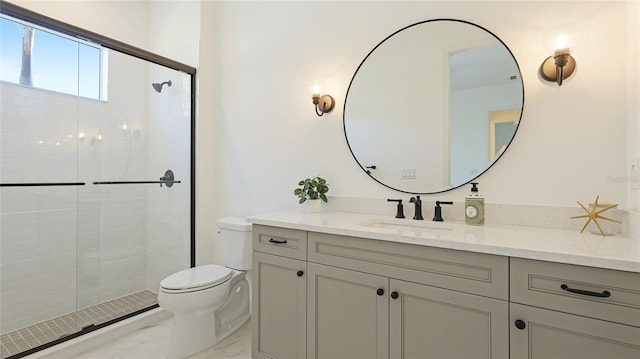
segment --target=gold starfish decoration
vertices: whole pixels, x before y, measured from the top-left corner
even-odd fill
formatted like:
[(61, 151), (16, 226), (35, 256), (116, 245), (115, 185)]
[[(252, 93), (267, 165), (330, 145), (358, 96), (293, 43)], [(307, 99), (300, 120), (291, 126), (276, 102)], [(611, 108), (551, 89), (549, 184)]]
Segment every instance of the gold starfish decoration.
[(619, 223), (623, 222), (616, 220), (599, 215), (608, 210), (617, 206), (619, 204), (614, 204), (608, 205), (604, 208), (598, 211), (598, 206), (599, 194), (596, 198), (592, 209), (589, 209), (582, 204), (578, 200), (577, 202), (584, 210), (587, 214), (585, 215), (570, 217), (571, 219), (580, 218), (589, 218), (585, 224), (580, 232), (581, 234), (585, 230), (591, 221), (593, 220), (602, 235), (602, 236), (606, 236), (597, 219), (601, 219), (609, 221)]

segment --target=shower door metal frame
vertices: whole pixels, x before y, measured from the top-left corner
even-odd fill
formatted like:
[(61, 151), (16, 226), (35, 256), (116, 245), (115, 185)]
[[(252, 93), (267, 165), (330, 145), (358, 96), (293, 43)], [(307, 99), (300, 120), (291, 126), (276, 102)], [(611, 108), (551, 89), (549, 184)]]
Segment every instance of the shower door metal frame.
[[(90, 41), (104, 47), (156, 64), (170, 68), (190, 75), (191, 85), (190, 104), (191, 108), (190, 115), (190, 249), (190, 266), (194, 268), (196, 259), (195, 254), (195, 214), (196, 158), (196, 136), (195, 132), (196, 118), (195, 112), (196, 106), (196, 85), (195, 81), (196, 73), (196, 68), (116, 40), (51, 18), (2, 0), (0, 0), (0, 12), (18, 19), (51, 29), (76, 39), (84, 41)], [(106, 322), (84, 328), (72, 334), (15, 355), (10, 358), (19, 358), (34, 353), (115, 323), (132, 317), (147, 311), (157, 308), (157, 304)], [(53, 184), (48, 183), (44, 185), (62, 185), (58, 183)], [(76, 185), (84, 185), (84, 183), (72, 183)], [(41, 184), (22, 184), (26, 185), (43, 185)], [(7, 185), (17, 185), (12, 183)]]

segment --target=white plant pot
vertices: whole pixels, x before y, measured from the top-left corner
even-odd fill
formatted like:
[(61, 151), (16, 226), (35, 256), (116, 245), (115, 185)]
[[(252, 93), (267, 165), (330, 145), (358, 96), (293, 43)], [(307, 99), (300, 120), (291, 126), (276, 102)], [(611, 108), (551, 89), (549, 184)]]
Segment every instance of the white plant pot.
[(306, 200), (307, 206), (307, 211), (311, 213), (316, 213), (321, 212), (322, 208), (322, 201), (319, 199), (314, 200), (310, 199)]

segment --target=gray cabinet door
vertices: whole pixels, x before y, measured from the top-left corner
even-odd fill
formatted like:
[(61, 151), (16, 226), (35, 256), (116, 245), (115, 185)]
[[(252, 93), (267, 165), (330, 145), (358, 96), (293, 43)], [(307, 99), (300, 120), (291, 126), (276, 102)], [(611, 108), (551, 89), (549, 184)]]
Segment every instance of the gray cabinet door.
[(454, 358), (458, 359), (469, 358), (508, 358), (509, 352), (508, 335), (509, 331), (508, 314), (508, 302), (449, 290), (392, 279), (390, 283), (390, 291), (392, 296), (390, 300), (390, 357), (407, 359), (440, 358)]
[(316, 264), (308, 263), (308, 344), (307, 359), (363, 359), (388, 358), (388, 278)]
[(299, 359), (306, 356), (306, 262), (278, 256), (255, 252), (253, 252), (253, 266), (254, 272), (253, 283), (252, 354), (253, 358)]
[[(597, 359), (607, 358), (614, 359), (640, 359), (640, 328), (564, 313), (511, 303), (510, 310), (511, 358), (559, 358), (568, 359), (575, 358), (586, 359), (590, 358)], [(516, 321), (519, 321), (520, 329), (516, 326)]]

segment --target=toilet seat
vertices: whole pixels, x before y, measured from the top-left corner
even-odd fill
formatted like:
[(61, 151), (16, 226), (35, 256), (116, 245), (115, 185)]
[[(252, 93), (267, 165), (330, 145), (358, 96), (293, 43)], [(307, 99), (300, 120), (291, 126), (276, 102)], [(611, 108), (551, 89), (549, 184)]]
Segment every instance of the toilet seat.
[(182, 270), (167, 277), (160, 283), (160, 291), (167, 293), (185, 293), (198, 291), (208, 289), (219, 285), (229, 280), (233, 275), (233, 271), (226, 267), (212, 264), (208, 265), (199, 266)]

